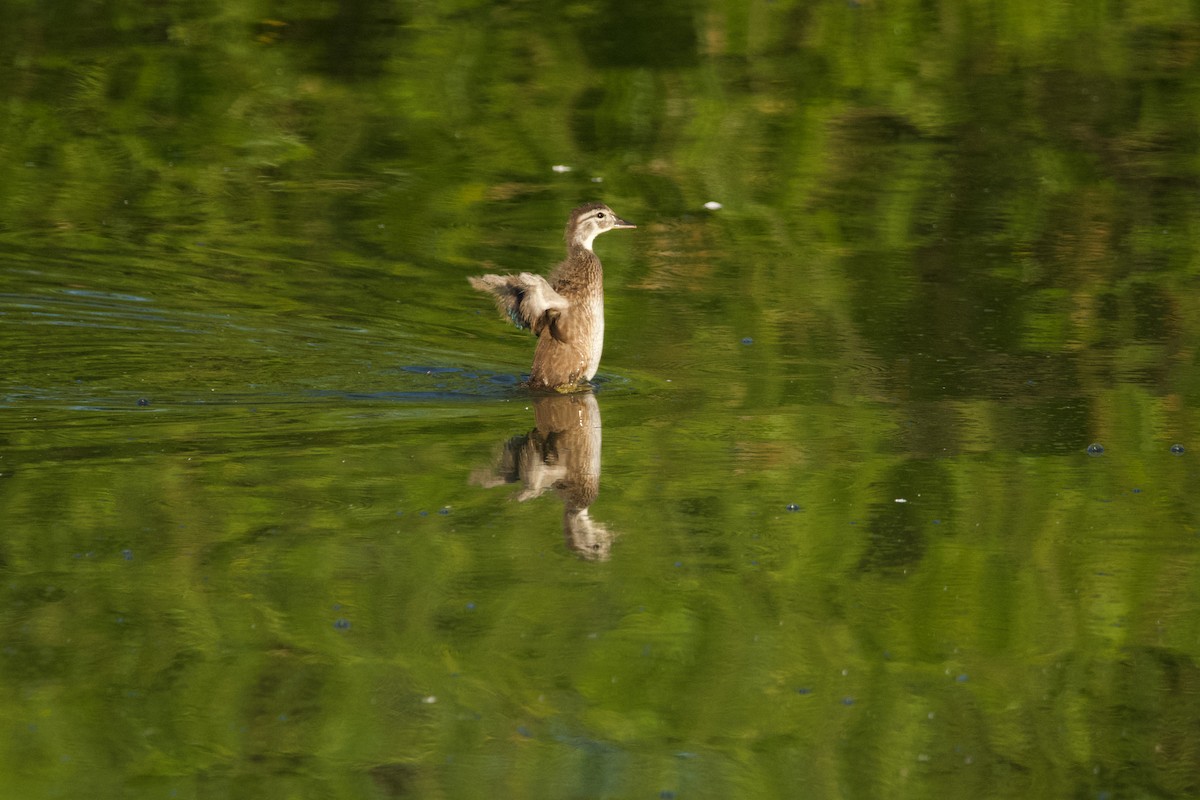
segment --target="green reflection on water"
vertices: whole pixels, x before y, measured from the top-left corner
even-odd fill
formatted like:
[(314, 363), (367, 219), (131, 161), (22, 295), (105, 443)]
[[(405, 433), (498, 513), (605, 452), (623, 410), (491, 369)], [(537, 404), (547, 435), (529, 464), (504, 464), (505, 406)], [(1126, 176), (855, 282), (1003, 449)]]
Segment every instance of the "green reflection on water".
[[(721, 4), (295, 4), (271, 11), (220, 3), (18, 4), (2, 29), (0, 157), (0, 519), (4, 519), (0, 794), (7, 796), (661, 797), (1192, 796), (1199, 791), (1196, 431), (1197, 21), (1189, 9), (1141, 2), (1121, 6), (742, 2)], [(641, 225), (624, 241), (603, 242), (609, 326), (595, 416), (604, 418), (602, 470), (575, 484), (557, 470), (594, 443), (556, 434), (518, 383), (533, 341), (500, 325), (463, 279), (482, 270), (544, 270), (560, 257), (565, 210), (592, 198), (609, 201)], [(571, 528), (580, 504), (600, 528)], [(504, 472), (504, 453), (530, 468)]]

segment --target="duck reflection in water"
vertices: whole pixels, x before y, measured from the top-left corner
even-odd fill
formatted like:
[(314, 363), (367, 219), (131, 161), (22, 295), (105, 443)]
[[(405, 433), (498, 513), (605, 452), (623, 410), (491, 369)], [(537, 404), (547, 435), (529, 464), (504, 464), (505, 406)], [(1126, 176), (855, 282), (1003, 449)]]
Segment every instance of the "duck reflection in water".
[(540, 496), (550, 488), (556, 491), (564, 505), (563, 528), (566, 545), (592, 561), (609, 559), (614, 534), (603, 524), (589, 517), (589, 508), (598, 496), (601, 465), (601, 421), (597, 400), (591, 392), (533, 397), (535, 428), (527, 434), (514, 437), (506, 442), (498, 461), (492, 470), (480, 470), (473, 474), (472, 483), (486, 487), (519, 482), (524, 486), (514, 497), (521, 502)]

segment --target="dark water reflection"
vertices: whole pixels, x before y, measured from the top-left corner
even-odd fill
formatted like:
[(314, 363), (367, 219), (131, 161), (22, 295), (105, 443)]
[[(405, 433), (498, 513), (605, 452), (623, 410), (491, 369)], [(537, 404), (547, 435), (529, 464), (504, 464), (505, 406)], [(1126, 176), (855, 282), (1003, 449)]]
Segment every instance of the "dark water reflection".
[[(0, 30), (0, 488), (0, 797), (1192, 797), (1200, 794), (1200, 503), (1198, 167), (1200, 28), (1192, 8), (1151, 2), (1000, 6), (778, 2), (575, 6), (291, 3), (270, 19), (246, 3), (18, 4)], [(544, 271), (562, 255), (558, 229), (569, 208), (597, 198), (627, 211), (641, 226), (604, 248), (607, 332), (596, 395), (534, 397), (520, 387), (532, 341), (501, 326), (463, 279), (482, 272)]]

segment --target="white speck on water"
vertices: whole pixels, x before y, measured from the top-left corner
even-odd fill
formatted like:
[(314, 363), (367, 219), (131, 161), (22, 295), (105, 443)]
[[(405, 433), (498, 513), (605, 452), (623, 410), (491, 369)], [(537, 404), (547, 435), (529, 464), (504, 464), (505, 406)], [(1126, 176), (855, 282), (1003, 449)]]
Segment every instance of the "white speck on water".
[(704, 204), (704, 208), (711, 211), (719, 210), (723, 208), (723, 206), (721, 203), (714, 201), (709, 201)]
[(907, 499), (903, 498), (896, 498), (894, 502), (899, 504), (903, 504), (908, 502)]
[(569, 172), (573, 169), (567, 165), (558, 164), (552, 166), (551, 169), (556, 173), (560, 173), (560, 174)]

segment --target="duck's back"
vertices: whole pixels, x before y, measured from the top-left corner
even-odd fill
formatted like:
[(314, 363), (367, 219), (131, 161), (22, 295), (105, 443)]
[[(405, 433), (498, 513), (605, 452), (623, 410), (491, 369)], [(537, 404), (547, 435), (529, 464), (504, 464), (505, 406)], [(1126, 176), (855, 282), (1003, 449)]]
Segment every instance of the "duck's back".
[(591, 379), (597, 371), (602, 354), (604, 329), (603, 279), (600, 261), (591, 250), (573, 247), (568, 258), (552, 271), (550, 281), (554, 290), (568, 301), (569, 309), (555, 323), (541, 332), (535, 352), (530, 381), (535, 388), (556, 388), (575, 385)]

